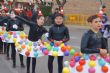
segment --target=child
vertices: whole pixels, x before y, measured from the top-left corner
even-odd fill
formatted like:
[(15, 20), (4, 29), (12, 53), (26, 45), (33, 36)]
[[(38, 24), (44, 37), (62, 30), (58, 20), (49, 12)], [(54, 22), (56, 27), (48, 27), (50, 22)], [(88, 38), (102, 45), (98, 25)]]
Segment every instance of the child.
[[(25, 19), (18, 16), (17, 18), (18, 18), (23, 21), (28, 25), (30, 26), (30, 28), (28, 38), (30, 41), (35, 42), (39, 40), (41, 40), (42, 35), (48, 31), (43, 27), (44, 21), (44, 16), (42, 15), (38, 15), (36, 19), (36, 23), (28, 21), (29, 20), (25, 20)], [(32, 68), (32, 73), (35, 73), (36, 62), (36, 58), (32, 58)], [(29, 57), (27, 57), (27, 73), (30, 73), (30, 60), (31, 58)]]
[[(69, 32), (67, 27), (63, 24), (64, 18), (65, 17), (61, 14), (57, 13), (56, 15), (55, 13), (54, 20), (54, 24), (49, 30), (49, 35), (48, 39), (49, 41), (55, 43), (53, 42), (57, 41), (57, 43), (62, 44), (60, 43), (64, 43), (68, 41), (70, 37), (69, 36)], [(48, 59), (48, 65), (49, 73), (53, 73), (53, 64), (54, 56), (49, 56)], [(63, 56), (58, 56), (58, 73), (62, 73), (63, 63)]]
[(87, 20), (91, 28), (83, 35), (81, 42), (81, 52), (84, 53), (88, 54), (99, 53), (102, 55), (106, 55), (107, 53), (107, 45), (104, 38), (103, 37), (100, 31), (98, 30), (101, 28), (102, 22), (100, 18), (96, 15), (91, 15), (93, 16), (90, 16)]
[[(0, 20), (6, 19), (4, 21), (0, 23), (1, 28), (2, 27), (6, 27), (8, 21), (9, 20), (4, 18), (7, 18), (7, 14), (6, 14), (5, 10), (3, 10), (1, 11)], [(6, 42), (2, 42), (1, 37), (0, 39), (0, 50), (1, 48), (0, 53), (3, 53), (3, 46), (4, 48), (4, 54), (6, 54), (6, 45), (7, 47)]]
[[(6, 28), (7, 31), (23, 31), (24, 30), (22, 22), (15, 18), (15, 11), (13, 10), (10, 11), (11, 15), (10, 13), (10, 19), (8, 21)], [(13, 68), (17, 67), (16, 66), (16, 56), (15, 43), (7, 43), (7, 59), (9, 59), (9, 49), (11, 44), (12, 51), (12, 55), (11, 55), (13, 62)], [(23, 56), (22, 55), (18, 55), (20, 56), (21, 67), (24, 67), (23, 60)]]

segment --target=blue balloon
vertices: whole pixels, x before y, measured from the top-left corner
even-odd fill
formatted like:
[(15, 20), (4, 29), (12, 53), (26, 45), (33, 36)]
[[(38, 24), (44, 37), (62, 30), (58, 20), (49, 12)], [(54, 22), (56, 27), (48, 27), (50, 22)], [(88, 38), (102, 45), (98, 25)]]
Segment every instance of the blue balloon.
[(47, 48), (42, 48), (42, 52), (44, 52), (46, 49)]
[(75, 62), (78, 62), (80, 60), (80, 56), (76, 56), (78, 57), (75, 57)]
[(34, 56), (37, 57), (38, 57), (38, 53), (36, 52), (34, 52)]
[(52, 42), (51, 41), (50, 46), (54, 46), (54, 43)]
[(33, 46), (37, 46), (37, 43), (35, 42), (33, 42)]
[(65, 56), (69, 56), (69, 51), (65, 51), (64, 54)]
[(101, 59), (99, 59), (98, 62), (100, 66), (104, 66), (106, 64), (105, 60)]
[(85, 60), (88, 60), (89, 59), (89, 55), (88, 54), (84, 54), (84, 56), (83, 56)]
[(55, 51), (58, 52), (59, 48), (58, 47), (54, 47), (52, 48), (54, 52)]

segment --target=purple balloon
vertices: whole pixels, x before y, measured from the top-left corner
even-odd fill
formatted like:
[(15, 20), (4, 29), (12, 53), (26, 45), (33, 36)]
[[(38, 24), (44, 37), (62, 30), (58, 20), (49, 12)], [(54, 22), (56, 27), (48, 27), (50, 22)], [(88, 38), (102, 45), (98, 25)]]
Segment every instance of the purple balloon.
[(69, 51), (65, 51), (64, 54), (65, 56), (69, 56)]
[(78, 56), (76, 57), (75, 58), (75, 62), (78, 62), (80, 59), (80, 57)]

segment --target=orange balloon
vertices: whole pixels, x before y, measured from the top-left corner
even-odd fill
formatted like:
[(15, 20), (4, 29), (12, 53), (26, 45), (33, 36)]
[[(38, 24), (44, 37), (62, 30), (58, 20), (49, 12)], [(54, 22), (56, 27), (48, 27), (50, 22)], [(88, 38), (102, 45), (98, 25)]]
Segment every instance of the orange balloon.
[(102, 68), (101, 68), (103, 72), (106, 72), (104, 73), (108, 72), (108, 67), (106, 66), (102, 66)]
[(23, 49), (27, 48), (26, 47), (26, 45), (24, 44), (20, 47)]
[(76, 69), (79, 73), (80, 72), (83, 70), (83, 66), (79, 65), (76, 67)]
[(64, 52), (68, 49), (66, 48), (68, 47), (64, 46), (62, 47), (61, 48), (62, 52)]
[(74, 57), (79, 56), (80, 56), (80, 53), (76, 52), (74, 53)]
[(71, 46), (67, 46), (67, 50), (69, 51), (73, 48)]
[(25, 54), (27, 57), (31, 54), (30, 53), (29, 51), (26, 51)]

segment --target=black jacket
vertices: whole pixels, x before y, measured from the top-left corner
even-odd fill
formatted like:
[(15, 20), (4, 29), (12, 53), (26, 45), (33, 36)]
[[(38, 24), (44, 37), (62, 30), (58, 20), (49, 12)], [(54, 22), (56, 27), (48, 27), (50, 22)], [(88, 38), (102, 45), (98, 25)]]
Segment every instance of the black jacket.
[(9, 18), (9, 16), (3, 17), (4, 16), (0, 16), (0, 26), (6, 26)]
[(97, 48), (107, 49), (106, 41), (105, 40), (100, 32), (96, 33), (95, 34), (92, 30), (88, 30), (83, 36), (81, 42), (81, 52), (84, 53), (88, 53), (86, 54), (93, 53), (100, 53), (100, 50)]
[[(16, 19), (9, 19), (7, 24), (6, 29), (8, 31), (23, 31), (24, 30), (23, 26), (23, 22), (22, 22), (19, 20), (15, 18)], [(18, 28), (17, 29), (12, 26), (16, 25)]]
[(49, 39), (52, 43), (54, 40), (59, 41), (67, 42), (70, 38), (68, 28), (62, 24), (60, 25), (54, 24), (49, 30), (49, 34), (48, 41)]
[(25, 20), (25, 19), (18, 16), (17, 17), (17, 18), (23, 21), (28, 25), (30, 26), (30, 28), (28, 38), (29, 40), (34, 42), (39, 40), (40, 38), (41, 40), (42, 35), (48, 31), (42, 26), (38, 26), (36, 23), (29, 21)]

